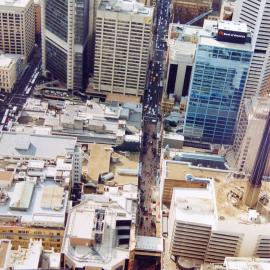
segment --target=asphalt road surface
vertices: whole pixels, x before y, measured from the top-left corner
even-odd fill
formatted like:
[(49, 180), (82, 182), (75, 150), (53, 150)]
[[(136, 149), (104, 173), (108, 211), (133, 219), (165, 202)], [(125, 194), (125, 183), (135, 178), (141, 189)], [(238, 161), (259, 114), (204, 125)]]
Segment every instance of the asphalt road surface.
[(164, 72), (164, 53), (167, 49), (166, 40), (170, 18), (170, 1), (166, 0), (161, 0), (157, 2), (156, 21), (156, 29), (154, 37), (153, 56), (152, 60), (150, 61), (146, 86), (143, 103), (143, 120), (142, 137), (140, 157), (139, 194), (139, 208), (138, 206), (139, 223), (137, 227), (137, 234), (147, 236), (156, 236), (155, 218), (152, 214), (151, 203), (153, 191), (153, 187), (159, 185), (158, 178), (158, 172), (160, 164), (159, 147), (158, 148), (159, 142), (157, 138), (158, 130), (160, 126), (161, 118), (160, 106), (162, 97)]
[[(1, 93), (1, 99), (3, 96), (3, 101), (0, 101), (0, 119), (1, 121), (3, 117), (6, 109), (8, 108), (12, 108), (12, 106), (17, 106), (18, 109), (22, 109), (23, 106), (27, 99), (29, 95), (25, 94), (24, 91), (31, 78), (34, 73), (35, 69), (40, 66), (41, 62), (40, 57), (40, 56), (33, 58), (32, 58), (28, 64), (28, 68), (25, 71), (21, 77), (16, 83), (13, 90), (10, 94), (5, 94)], [(34, 87), (33, 85), (32, 88)]]

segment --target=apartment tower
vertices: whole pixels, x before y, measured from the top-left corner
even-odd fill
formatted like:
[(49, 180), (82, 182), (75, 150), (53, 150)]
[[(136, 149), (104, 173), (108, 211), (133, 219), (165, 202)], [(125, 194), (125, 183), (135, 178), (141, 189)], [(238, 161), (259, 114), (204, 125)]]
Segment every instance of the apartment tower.
[(73, 89), (83, 90), (87, 86), (90, 66), (90, 55), (89, 48), (90, 44), (89, 17), (89, 1), (85, 0), (45, 0), (41, 2), (41, 15), (42, 37), (42, 65), (43, 71), (50, 71), (53, 76), (60, 81), (65, 84), (68, 90), (75, 90)]
[(98, 92), (129, 94), (139, 96), (143, 95), (144, 91), (147, 71), (149, 54), (151, 46), (152, 36), (151, 32), (153, 20), (153, 7), (144, 7), (144, 4), (133, 1), (125, 1), (119, 0), (117, 1), (101, 1), (97, 11), (96, 24), (95, 64), (94, 65), (94, 90)]
[(5, 53), (18, 54), (23, 55), (26, 61), (29, 57), (34, 47), (35, 43), (35, 19), (34, 4), (33, 0), (0, 0), (0, 51), (3, 51)]
[(269, 18), (270, 6), (270, 0), (238, 0), (235, 9), (233, 19), (235, 21), (245, 22), (251, 30), (253, 35), (253, 41), (254, 53), (249, 71), (246, 85), (244, 94), (244, 98), (249, 98), (253, 96), (258, 94), (263, 95), (270, 92), (270, 48), (269, 44), (270, 40), (270, 22)]

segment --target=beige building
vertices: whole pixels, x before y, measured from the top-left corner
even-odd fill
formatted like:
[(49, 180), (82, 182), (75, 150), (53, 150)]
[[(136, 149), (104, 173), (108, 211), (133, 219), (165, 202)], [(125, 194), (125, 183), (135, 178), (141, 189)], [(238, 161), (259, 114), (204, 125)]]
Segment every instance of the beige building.
[[(182, 178), (182, 184), (173, 189), (169, 215), (168, 220), (168, 240), (169, 254), (180, 260), (186, 259), (193, 262), (193, 267), (198, 267), (203, 263), (222, 263), (226, 257), (240, 256), (241, 257), (250, 257), (269, 258), (269, 241), (270, 237), (269, 228), (269, 213), (270, 205), (268, 200), (270, 193), (270, 186), (268, 182), (263, 182), (260, 196), (257, 205), (255, 209), (250, 209), (243, 201), (247, 180), (234, 178), (232, 173), (223, 170), (191, 166), (185, 162), (170, 161), (164, 161), (165, 170), (170, 172), (173, 178)], [(201, 184), (201, 187), (197, 186), (193, 184)]]
[(213, 0), (174, 0), (172, 1), (173, 7), (173, 22), (179, 22), (182, 24), (184, 24), (189, 21), (205, 12), (206, 12), (212, 9)]
[(35, 44), (35, 17), (34, 4), (33, 0), (16, 0), (10, 1), (0, 0), (0, 50), (4, 51), (5, 53), (20, 54), (24, 56), (26, 60), (27, 60), (33, 49)]
[(4, 55), (0, 55), (0, 91), (2, 91), (10, 93), (12, 90), (16, 81), (16, 61), (15, 61), (9, 57)]
[[(246, 100), (240, 113), (239, 119), (237, 125), (236, 135), (233, 146), (229, 150), (227, 153), (227, 159), (230, 165), (238, 171), (244, 172), (249, 174), (252, 171), (262, 137), (270, 107), (270, 97), (265, 97), (255, 98), (250, 100)], [(269, 164), (266, 168), (265, 175), (270, 175), (270, 167)]]
[(120, 0), (116, 1), (101, 1), (97, 11), (96, 22), (96, 38), (95, 53), (94, 76), (94, 92), (129, 94), (139, 96), (144, 94), (145, 82), (152, 37), (153, 11), (153, 7), (145, 7), (144, 4), (133, 1), (125, 1)]

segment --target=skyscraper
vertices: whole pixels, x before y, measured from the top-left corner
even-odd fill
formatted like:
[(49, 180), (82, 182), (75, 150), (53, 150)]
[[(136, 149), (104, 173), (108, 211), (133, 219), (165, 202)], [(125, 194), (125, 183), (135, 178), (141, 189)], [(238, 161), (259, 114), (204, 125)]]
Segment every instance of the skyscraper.
[(90, 44), (89, 17), (89, 0), (46, 0), (41, 1), (42, 9), (42, 68), (49, 71), (59, 80), (64, 83), (69, 90), (77, 89), (81, 90), (85, 88), (88, 81), (90, 60), (89, 59), (90, 54), (89, 49)]
[(248, 0), (237, 0), (233, 20), (236, 21), (245, 22), (251, 30), (253, 35), (253, 42), (254, 54), (252, 58), (251, 64), (245, 89), (244, 97), (249, 98), (257, 94), (264, 94), (270, 92), (270, 34), (270, 22), (269, 18), (270, 6), (270, 0), (256, 0), (252, 1)]
[[(230, 166), (234, 168), (237, 171), (242, 171), (248, 174), (251, 173), (255, 163), (257, 154), (259, 149), (259, 144), (262, 139), (270, 107), (270, 97), (254, 97), (251, 99), (247, 99), (244, 101), (243, 108), (240, 113), (237, 123), (236, 133), (233, 145), (229, 150), (227, 154), (227, 160)], [(270, 167), (268, 161), (264, 175), (270, 175)], [(270, 155), (268, 155), (268, 159), (270, 162)]]
[(0, 0), (0, 50), (6, 53), (19, 54), (23, 55), (26, 60), (27, 60), (33, 49), (35, 44), (35, 21), (34, 4), (33, 0), (14, 0), (10, 1)]
[(189, 97), (184, 128), (184, 135), (189, 138), (198, 140), (205, 142), (219, 144), (231, 144), (233, 140), (234, 129), (243, 93), (252, 54), (252, 49), (246, 25), (227, 21), (221, 21), (217, 22), (209, 21), (205, 21), (204, 30), (199, 36), (189, 93)]
[(100, 92), (106, 92), (126, 94), (130, 94), (138, 96), (143, 94), (145, 86), (145, 82), (152, 35), (151, 36), (153, 13), (153, 7), (146, 7), (142, 4), (135, 1), (126, 1), (118, 0), (116, 1), (101, 1), (97, 11), (96, 26), (95, 60), (94, 69), (94, 90)]

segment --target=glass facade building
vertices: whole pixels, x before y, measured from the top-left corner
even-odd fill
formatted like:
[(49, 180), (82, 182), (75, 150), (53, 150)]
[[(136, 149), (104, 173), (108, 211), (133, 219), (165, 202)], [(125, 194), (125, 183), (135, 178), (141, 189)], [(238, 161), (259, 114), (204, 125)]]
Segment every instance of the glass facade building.
[(252, 50), (240, 50), (241, 45), (237, 44), (237, 49), (233, 48), (235, 46), (228, 44), (223, 46), (214, 46), (203, 44), (198, 44), (196, 54), (189, 94), (189, 98), (186, 115), (184, 129), (184, 135), (188, 138), (216, 144), (232, 144), (234, 135), (234, 130), (249, 68), (252, 55)]
[(89, 30), (90, 11), (89, 0), (45, 0), (41, 2), (44, 21), (42, 19), (42, 46), (43, 56), (42, 54), (43, 69), (51, 72), (54, 77), (65, 84), (68, 90), (84, 90), (86, 87), (88, 82), (90, 67), (90, 28)]

